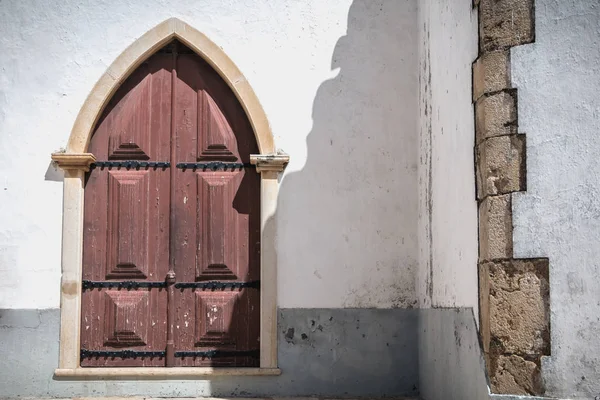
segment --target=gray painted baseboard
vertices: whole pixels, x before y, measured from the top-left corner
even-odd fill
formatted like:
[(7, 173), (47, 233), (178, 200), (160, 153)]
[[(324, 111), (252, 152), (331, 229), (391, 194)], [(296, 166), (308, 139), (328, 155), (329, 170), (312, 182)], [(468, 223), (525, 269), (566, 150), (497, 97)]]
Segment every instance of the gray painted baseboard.
[(57, 365), (58, 355), (59, 309), (45, 310), (0, 310), (0, 397), (49, 397), (56, 398), (120, 396), (167, 397), (269, 397), (317, 396), (333, 398), (372, 397), (413, 397), (419, 395), (425, 400), (476, 400), (489, 398), (487, 381), (472, 309), (280, 309), (278, 316), (279, 365), (283, 375), (275, 377), (213, 377), (209, 379), (122, 381), (111, 380), (75, 381), (53, 379), (53, 372)]
[[(530, 396), (508, 395), (493, 394), (491, 395), (490, 396), (490, 400), (569, 400), (571, 399), (560, 398), (562, 399), (546, 397)], [(597, 400), (599, 399), (590, 398), (587, 400)], [(584, 399), (578, 398), (581, 400), (586, 400)]]
[(452, 399), (461, 400), (489, 400), (489, 387), (484, 360), (473, 310), (469, 308), (435, 308), (421, 310), (419, 320), (419, 366), (420, 396), (426, 400), (448, 400)]
[(108, 396), (191, 397), (215, 396), (258, 397), (285, 396), (374, 397), (416, 396), (418, 392), (418, 338), (419, 310), (413, 309), (280, 309), (278, 321), (279, 333), (279, 364), (283, 375), (276, 377), (214, 377), (209, 380), (131, 381), (100, 380), (96, 381), (61, 381), (53, 379), (53, 372), (57, 365), (59, 336), (59, 309), (44, 310), (0, 310), (0, 397), (70, 397)]

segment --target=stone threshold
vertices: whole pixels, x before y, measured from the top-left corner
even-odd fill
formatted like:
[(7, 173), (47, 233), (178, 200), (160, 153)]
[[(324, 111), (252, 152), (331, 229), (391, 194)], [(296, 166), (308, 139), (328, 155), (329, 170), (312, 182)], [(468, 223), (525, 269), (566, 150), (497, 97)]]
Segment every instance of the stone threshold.
[[(251, 400), (380, 400), (421, 400), (416, 397), (343, 397), (321, 396), (309, 397), (305, 396), (297, 397), (254, 397), (250, 398), (240, 397), (146, 397), (140, 396), (120, 397), (116, 396), (114, 397), (84, 397), (62, 398), (36, 397), (18, 397), (19, 400), (168, 400)], [(0, 397), (0, 400), (8, 400), (14, 398), (6, 397)], [(528, 398), (531, 399), (538, 399), (536, 398)]]
[(540, 397), (536, 396), (509, 395), (497, 394), (491, 394), (490, 396), (490, 400), (573, 400), (569, 398)]

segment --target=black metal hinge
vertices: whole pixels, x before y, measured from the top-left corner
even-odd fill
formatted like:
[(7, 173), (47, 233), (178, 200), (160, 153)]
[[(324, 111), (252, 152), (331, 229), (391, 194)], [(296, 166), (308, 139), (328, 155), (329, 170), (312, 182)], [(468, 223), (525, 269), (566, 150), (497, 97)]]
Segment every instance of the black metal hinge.
[[(107, 350), (94, 350), (80, 349), (80, 358), (81, 360), (93, 358), (118, 358), (125, 359), (148, 358), (163, 358), (167, 355), (165, 351), (143, 351), (123, 350), (119, 351)], [(221, 357), (260, 357), (260, 350), (209, 350), (207, 351), (179, 351), (174, 353), (175, 357), (184, 358), (190, 357), (197, 358), (204, 358), (211, 359)]]
[[(98, 281), (82, 280), (82, 290), (89, 290), (97, 288), (111, 288), (133, 290), (141, 288), (167, 288), (167, 282), (147, 281)], [(197, 289), (219, 290), (230, 289), (236, 289), (249, 288), (260, 289), (260, 281), (241, 282), (229, 281), (208, 281), (206, 282), (179, 282), (174, 284), (175, 288), (182, 289), (192, 288)]]
[(138, 169), (146, 169), (150, 168), (157, 169), (163, 169), (170, 168), (170, 162), (148, 161), (144, 161), (128, 160), (126, 161), (96, 161), (90, 165), (90, 169), (99, 168), (103, 169), (106, 168), (115, 168)]
[(251, 288), (260, 289), (260, 281), (241, 282), (229, 281), (209, 281), (207, 282), (181, 282), (175, 283), (175, 288), (182, 289), (190, 288), (199, 289), (219, 290), (228, 289), (234, 289)]
[(240, 170), (244, 168), (255, 168), (255, 165), (247, 163), (216, 162), (200, 162), (196, 163), (177, 163), (176, 168), (184, 170), (188, 169), (195, 170), (199, 169), (204, 170)]
[(129, 289), (127, 290), (142, 288), (166, 288), (166, 282), (146, 281), (96, 281), (82, 280), (82, 289), (84, 290), (98, 288), (108, 288)]
[(208, 351), (177, 351), (174, 353), (175, 357), (184, 358), (188, 357), (199, 358), (206, 358), (210, 359), (220, 357), (260, 357), (260, 350), (210, 350)]
[(165, 357), (165, 351), (134, 351), (130, 350), (114, 351), (98, 351), (82, 349), (80, 351), (80, 359), (95, 358), (120, 358), (124, 359), (147, 358), (161, 358)]

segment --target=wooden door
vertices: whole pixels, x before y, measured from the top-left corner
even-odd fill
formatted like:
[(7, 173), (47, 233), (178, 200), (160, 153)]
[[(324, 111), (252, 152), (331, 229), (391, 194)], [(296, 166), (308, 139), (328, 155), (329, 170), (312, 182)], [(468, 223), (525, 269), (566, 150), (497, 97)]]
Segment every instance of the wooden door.
[(179, 43), (173, 42), (148, 59), (130, 76), (113, 97), (97, 124), (89, 149), (99, 160), (87, 176), (85, 190), (82, 311), (81, 330), (81, 366), (258, 366), (260, 299), (260, 176), (249, 165), (249, 155), (258, 152), (253, 132), (245, 113), (231, 90), (205, 61)]

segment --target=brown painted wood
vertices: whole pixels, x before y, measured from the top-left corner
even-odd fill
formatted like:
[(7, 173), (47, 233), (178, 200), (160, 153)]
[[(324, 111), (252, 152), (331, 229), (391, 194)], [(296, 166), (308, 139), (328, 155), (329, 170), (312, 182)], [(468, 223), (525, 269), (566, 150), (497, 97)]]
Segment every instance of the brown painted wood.
[[(220, 280), (249, 281), (260, 279), (259, 255), (260, 247), (260, 176), (253, 170), (208, 171), (177, 170), (174, 180), (175, 192), (172, 203), (175, 223), (173, 227), (175, 266), (178, 280), (187, 282)], [(216, 161), (249, 163), (249, 154), (258, 152), (252, 129), (242, 108), (229, 88), (209, 65), (195, 54), (180, 54), (177, 62), (178, 80), (175, 88), (177, 95), (174, 111), (176, 119), (176, 162)], [(177, 291), (176, 334), (177, 351), (238, 350), (259, 350), (260, 295), (257, 289), (215, 291), (185, 289)], [(258, 366), (258, 358), (246, 357), (229, 357), (211, 360), (187, 357), (175, 360), (177, 366)]]
[(153, 169), (97, 168), (88, 173), (85, 189), (83, 280), (104, 281), (135, 280), (169, 282), (167, 288), (103, 289), (84, 290), (82, 301), (81, 347), (90, 350), (109, 350), (165, 351), (165, 357), (126, 359), (106, 357), (82, 359), (82, 366), (257, 366), (260, 358), (246, 355), (212, 358), (174, 357), (174, 352), (219, 350), (244, 351), (259, 349), (260, 292), (254, 288), (217, 290), (175, 289), (174, 282), (217, 281), (247, 282), (260, 279), (260, 175), (250, 169), (209, 171), (174, 168), (178, 162), (249, 162), (250, 153), (259, 153), (252, 129), (241, 106), (229, 88), (209, 65), (182, 45), (170, 46), (149, 58), (127, 79), (114, 96), (98, 122), (89, 148), (98, 160), (133, 160), (170, 161), (172, 169)]
[[(166, 279), (167, 287), (167, 333), (166, 356), (166, 366), (171, 367), (175, 366), (175, 347), (176, 347), (174, 335), (175, 329), (176, 298), (174, 285), (176, 281), (175, 262), (175, 254), (176, 242), (170, 237), (169, 246), (169, 268)], [(176, 126), (176, 114), (174, 111), (174, 106), (177, 101), (177, 92), (176, 88), (177, 78), (177, 63), (179, 44), (176, 40), (167, 47), (171, 49), (171, 113), (170, 134), (169, 138), (170, 142), (170, 160), (176, 161), (176, 139), (177, 135)], [(177, 188), (175, 184), (176, 169), (171, 167), (170, 172), (170, 232), (175, 232), (176, 220), (173, 218), (174, 214), (174, 205), (173, 201)], [(173, 166), (177, 165), (174, 161)]]

